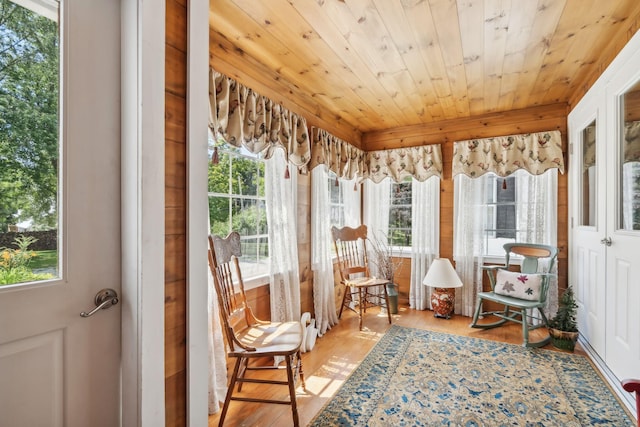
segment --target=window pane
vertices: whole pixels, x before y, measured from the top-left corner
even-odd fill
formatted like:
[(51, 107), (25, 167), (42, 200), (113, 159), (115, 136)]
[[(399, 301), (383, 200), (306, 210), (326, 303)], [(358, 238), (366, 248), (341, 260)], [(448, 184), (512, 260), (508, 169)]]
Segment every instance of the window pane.
[(227, 197), (209, 197), (209, 213), (211, 229), (209, 233), (223, 237), (232, 231), (230, 219), (231, 217), (231, 199)]
[(580, 193), (581, 201), (580, 207), (581, 211), (580, 220), (580, 225), (595, 226), (595, 221), (596, 217), (595, 213), (596, 199), (595, 174), (596, 168), (596, 123), (595, 120), (585, 128), (581, 133), (582, 153), (582, 166), (581, 185), (582, 189)]
[(265, 190), (265, 167), (264, 160), (258, 155), (253, 155), (243, 148), (230, 147), (222, 142), (218, 142), (218, 164), (209, 166), (209, 202), (211, 233), (221, 236), (225, 236), (232, 231), (236, 231), (241, 235), (242, 249), (242, 257), (240, 261), (243, 278), (247, 279), (268, 274), (268, 232), (266, 215)]
[(218, 164), (209, 163), (208, 178), (208, 191), (210, 192), (227, 194), (229, 192), (231, 171), (231, 159), (229, 153), (218, 150), (218, 157), (219, 159)]
[(640, 83), (639, 82), (623, 95), (623, 118), (621, 123), (623, 139), (618, 159), (619, 181), (619, 192), (620, 214), (618, 228), (626, 230), (640, 230)]
[[(258, 195), (258, 191), (260, 180), (264, 181), (263, 176), (257, 167), (257, 163), (253, 160), (241, 157), (235, 157), (232, 162), (232, 194), (241, 195)], [(263, 181), (261, 185), (265, 185)]]
[(241, 245), (242, 256), (240, 259), (240, 263), (242, 274), (244, 279), (251, 277), (261, 276), (267, 274), (269, 270), (268, 259), (268, 243), (266, 237), (252, 237), (250, 238), (242, 238)]
[(510, 242), (515, 241), (518, 233), (517, 228), (517, 215), (518, 209), (527, 209), (527, 206), (522, 206), (516, 205), (516, 176), (502, 177), (498, 177), (492, 174), (488, 174), (481, 178), (485, 180), (486, 215), (485, 236), (485, 255), (489, 255), (504, 256), (503, 244)]
[(397, 246), (407, 247), (411, 246), (411, 214), (412, 192), (412, 185), (411, 180), (400, 183), (392, 183), (390, 196), (391, 200), (390, 204), (389, 223), (389, 234), (388, 238), (390, 245)]
[(58, 217), (59, 123), (59, 83), (60, 79), (59, 58), (59, 39), (57, 13), (53, 11), (45, 17), (7, 0), (0, 0), (0, 286), (5, 285), (51, 279), (60, 276), (58, 257)]

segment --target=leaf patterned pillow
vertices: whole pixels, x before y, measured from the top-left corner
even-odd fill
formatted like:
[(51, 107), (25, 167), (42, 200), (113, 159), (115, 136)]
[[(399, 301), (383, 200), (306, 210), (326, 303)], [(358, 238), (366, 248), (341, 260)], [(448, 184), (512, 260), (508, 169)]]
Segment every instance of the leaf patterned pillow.
[(543, 276), (539, 274), (526, 274), (518, 272), (514, 272), (505, 270), (497, 270), (495, 290), (493, 291), (497, 294), (503, 295), (526, 300), (537, 301), (540, 299), (540, 294), (542, 286), (542, 282)]

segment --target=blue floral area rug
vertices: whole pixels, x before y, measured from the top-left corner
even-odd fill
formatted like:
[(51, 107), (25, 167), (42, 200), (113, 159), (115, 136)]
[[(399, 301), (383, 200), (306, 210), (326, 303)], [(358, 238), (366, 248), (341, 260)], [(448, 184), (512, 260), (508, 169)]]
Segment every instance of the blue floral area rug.
[(515, 345), (396, 326), (392, 326), (332, 399), (312, 421), (310, 426), (587, 426), (591, 425), (612, 426), (636, 426), (585, 356), (540, 349), (530, 349)]

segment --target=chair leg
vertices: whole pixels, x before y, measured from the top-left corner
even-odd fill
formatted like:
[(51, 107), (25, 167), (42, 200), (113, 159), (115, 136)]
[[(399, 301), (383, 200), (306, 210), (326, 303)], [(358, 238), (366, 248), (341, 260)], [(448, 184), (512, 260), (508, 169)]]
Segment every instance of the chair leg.
[(351, 289), (349, 286), (345, 286), (344, 293), (341, 306), (340, 305), (340, 309), (338, 318), (340, 319), (342, 314), (343, 310), (346, 300), (348, 294), (351, 295)]
[(299, 420), (297, 408), (297, 403), (294, 382), (294, 376), (293, 369), (291, 361), (292, 356), (290, 355), (285, 356), (287, 372), (288, 382), (292, 412), (293, 417), (294, 427), (299, 427)]
[(298, 368), (298, 372), (303, 390), (306, 390), (306, 386), (304, 376), (301, 354), (300, 350), (298, 350), (297, 354)]
[(527, 347), (529, 343), (529, 335), (528, 322), (526, 309), (522, 308), (521, 311), (522, 328), (523, 334), (523, 347)]
[[(242, 358), (243, 363), (241, 365), (237, 376), (235, 377), (240, 379), (244, 378), (246, 373), (249, 368), (248, 369), (249, 359), (247, 358)], [(243, 382), (239, 380), (238, 385), (238, 392), (242, 391)]]
[(241, 364), (243, 359), (238, 357), (235, 364), (234, 370), (231, 377), (231, 381), (228, 388), (220, 417), (218, 426), (222, 427), (226, 416), (236, 382), (237, 375)]
[(388, 294), (387, 289), (385, 284), (383, 287), (385, 301), (386, 305), (386, 309), (389, 323), (390, 325), (392, 322), (390, 310), (390, 306)]
[[(362, 330), (363, 316), (363, 306), (365, 306), (366, 306), (366, 301), (363, 300), (362, 288), (360, 287), (358, 288), (359, 296), (359, 328), (360, 332)], [(366, 307), (365, 307), (365, 311), (366, 311)]]
[(477, 305), (472, 322), (470, 326), (473, 327), (476, 325), (481, 311), (482, 305), (482, 298), (479, 298), (477, 304)]

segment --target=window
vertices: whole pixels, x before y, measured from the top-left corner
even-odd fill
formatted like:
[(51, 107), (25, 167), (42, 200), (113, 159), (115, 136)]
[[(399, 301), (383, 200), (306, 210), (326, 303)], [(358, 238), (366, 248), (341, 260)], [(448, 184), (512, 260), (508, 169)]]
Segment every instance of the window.
[[(504, 256), (503, 244), (518, 241), (536, 243), (545, 243), (531, 234), (532, 224), (530, 224), (531, 216), (537, 212), (546, 211), (551, 208), (537, 205), (544, 202), (539, 196), (534, 198), (535, 192), (532, 185), (529, 181), (537, 179), (524, 171), (519, 171), (505, 178), (492, 174), (487, 174), (478, 179), (484, 180), (484, 206), (486, 210), (486, 218), (483, 232), (485, 253), (486, 256)], [(556, 188), (548, 190), (555, 192)]]
[(230, 231), (237, 231), (241, 234), (242, 256), (240, 260), (244, 279), (267, 275), (269, 271), (268, 231), (267, 224), (265, 194), (265, 162), (259, 155), (254, 155), (243, 149), (233, 148), (225, 145), (219, 148), (218, 164), (209, 164), (208, 189), (210, 224), (210, 233), (225, 237)]
[(329, 171), (327, 177), (330, 201), (330, 225), (340, 228), (345, 225), (345, 204), (343, 192), (340, 184), (340, 180), (337, 180), (335, 172)]
[(391, 185), (390, 198), (389, 225), (388, 238), (390, 245), (400, 247), (411, 247), (411, 242), (412, 190), (412, 185), (411, 178), (400, 183), (392, 182)]
[(27, 1), (17, 2), (0, 1), (0, 231), (0, 286), (54, 279), (61, 276), (59, 257), (59, 193), (60, 179), (59, 172), (61, 144), (59, 139), (60, 103), (60, 40), (57, 3)]

